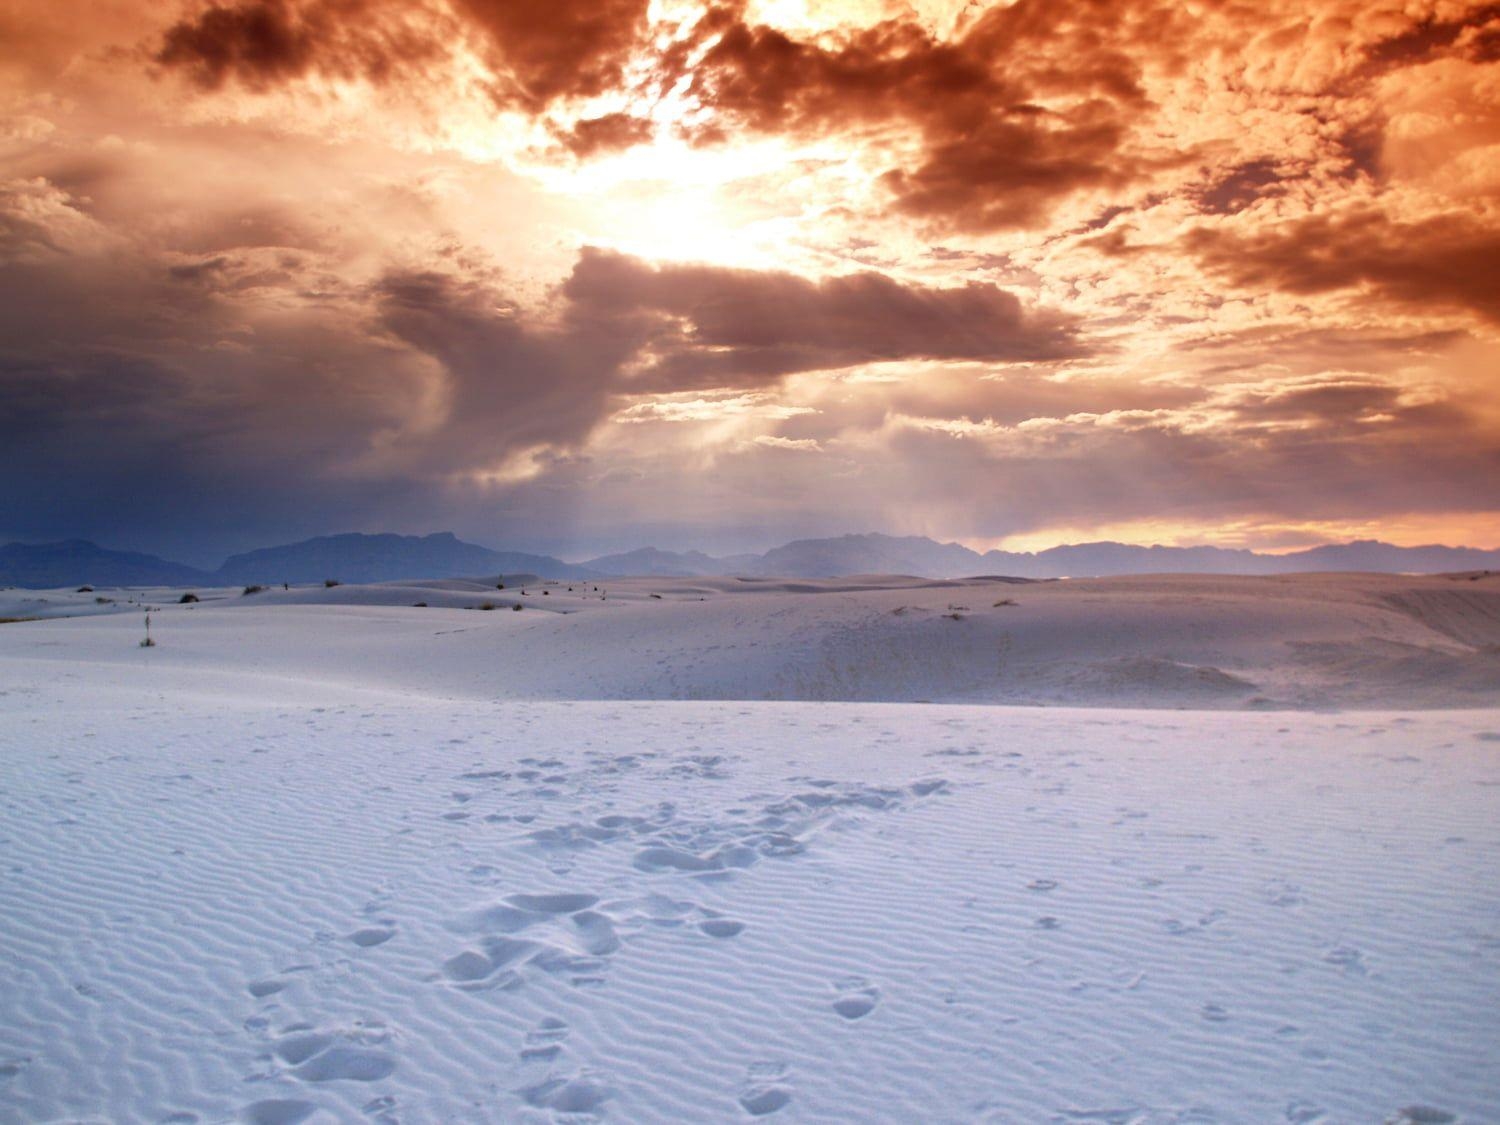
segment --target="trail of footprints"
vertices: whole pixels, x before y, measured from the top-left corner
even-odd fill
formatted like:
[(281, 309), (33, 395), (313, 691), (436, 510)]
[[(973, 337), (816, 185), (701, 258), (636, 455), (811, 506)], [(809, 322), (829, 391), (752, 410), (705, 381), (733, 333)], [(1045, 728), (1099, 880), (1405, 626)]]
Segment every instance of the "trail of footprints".
[(805, 852), (815, 834), (844, 816), (865, 811), (895, 811), (915, 800), (950, 791), (950, 783), (943, 779), (920, 780), (903, 787), (882, 787), (817, 779), (791, 779), (805, 783), (805, 790), (752, 807), (734, 807), (718, 818), (694, 817), (668, 801), (641, 815), (610, 814), (587, 821), (574, 821), (535, 830), (527, 834), (533, 846), (545, 852), (584, 850), (622, 841), (636, 847), (632, 865), (647, 873), (679, 872), (702, 875), (750, 868), (765, 858), (784, 858)]
[[(523, 987), (529, 979), (553, 979), (581, 989), (599, 985), (624, 940), (649, 928), (667, 928), (728, 942), (746, 931), (745, 923), (674, 895), (655, 892), (609, 900), (587, 891), (514, 892), (452, 918), (447, 928), (467, 940), (439, 964), (431, 980), (464, 992), (504, 991)], [(717, 816), (693, 816), (667, 801), (639, 815), (609, 814), (525, 832), (525, 845), (547, 856), (612, 845), (633, 847), (632, 866), (651, 876), (722, 879), (766, 861), (804, 854), (817, 833), (843, 817), (890, 811), (949, 790), (949, 782), (933, 778), (894, 788), (793, 777), (800, 788), (787, 796), (754, 798)], [(295, 1022), (275, 1028), (264, 1013), (246, 1021), (246, 1029), (263, 1040), (262, 1067), (249, 1081), (295, 1080), (315, 1085), (332, 1082), (377, 1083), (397, 1070), (392, 1031), (374, 1020), (340, 1028)], [(524, 1084), (513, 1091), (530, 1106), (565, 1116), (599, 1114), (614, 1093), (604, 1075), (567, 1065), (568, 1024), (550, 1017), (528, 1031), (518, 1055)], [(786, 1063), (765, 1060), (750, 1066), (735, 1098), (745, 1114), (756, 1117), (774, 1114), (793, 1101)], [(554, 797), (569, 779), (560, 760), (525, 760), (521, 770), (474, 769), (457, 775), (459, 780), (485, 788), (515, 781), (525, 782), (524, 797)], [(861, 1021), (878, 1007), (881, 990), (862, 977), (850, 976), (830, 983), (830, 1012), (846, 1022)], [(241, 1119), (260, 1125), (293, 1125), (320, 1111), (317, 1102), (294, 1097), (268, 1097), (243, 1107)], [(397, 936), (398, 926), (377, 900), (366, 907), (364, 923), (335, 939), (362, 950), (375, 950)], [(318, 964), (297, 964), (246, 985), (250, 997), (274, 1007), (300, 974), (316, 972)], [(669, 767), (668, 774), (723, 778), (723, 758), (696, 754)], [(441, 815), (449, 822), (468, 821), (475, 792), (463, 789), (449, 795), (458, 808)], [(362, 1107), (367, 1117), (394, 1121), (395, 1098), (383, 1095)], [(650, 755), (628, 755), (606, 761), (605, 774), (636, 770)], [(498, 870), (478, 864), (466, 873), (477, 882), (493, 882)], [(495, 814), (482, 819), (526, 823), (531, 816)]]
[[(946, 779), (926, 779), (896, 788), (795, 777), (802, 787), (787, 796), (754, 798), (717, 816), (694, 816), (668, 801), (637, 815), (614, 813), (537, 828), (524, 834), (528, 845), (548, 857), (609, 846), (632, 847), (632, 866), (651, 876), (727, 879), (768, 859), (784, 859), (805, 853), (817, 833), (844, 816), (890, 811), (949, 790)], [(675, 928), (726, 941), (743, 933), (745, 923), (661, 892), (607, 901), (590, 892), (565, 891), (546, 893), (514, 893), (455, 918), (449, 927), (471, 941), (440, 964), (440, 979), (465, 992), (520, 988), (534, 972), (584, 988), (602, 983), (610, 959), (622, 949), (622, 940), (649, 927)], [(569, 1030), (563, 1021), (549, 1018), (529, 1032), (519, 1055), (523, 1066), (544, 1070), (543, 1076), (518, 1091), (527, 1104), (565, 1114), (595, 1114), (613, 1094), (606, 1080), (595, 1073), (562, 1067)], [(736, 1099), (749, 1116), (768, 1116), (791, 1104), (792, 1092), (784, 1062), (760, 1062), (750, 1066)], [(832, 982), (828, 1005), (834, 1015), (850, 1023), (867, 1017), (879, 1004), (880, 990), (864, 978), (851, 976)], [(669, 768), (668, 773), (725, 778), (721, 757), (698, 754)], [(565, 783), (560, 761), (536, 761), (521, 780), (550, 787)], [(469, 782), (510, 780), (504, 771), (473, 770), (459, 776)], [(610, 763), (612, 771), (639, 768), (642, 758), (634, 755)], [(494, 869), (469, 872), (482, 881)]]
[[(286, 1077), (313, 1084), (340, 1082), (374, 1083), (393, 1075), (398, 1064), (390, 1048), (396, 1033), (378, 1021), (358, 1021), (346, 1027), (324, 1027), (297, 1021), (272, 1031), (269, 1018), (254, 1017), (246, 1022), (246, 1029), (263, 1037), (269, 1049), (260, 1058), (265, 1069), (247, 1076), (246, 1081), (273, 1081)], [(240, 1111), (241, 1119), (254, 1125), (294, 1125), (311, 1117), (322, 1107), (316, 1102), (296, 1097), (272, 1097), (255, 1100)], [(375, 1122), (394, 1122), (395, 1099), (388, 1095), (369, 1099), (361, 1111)]]

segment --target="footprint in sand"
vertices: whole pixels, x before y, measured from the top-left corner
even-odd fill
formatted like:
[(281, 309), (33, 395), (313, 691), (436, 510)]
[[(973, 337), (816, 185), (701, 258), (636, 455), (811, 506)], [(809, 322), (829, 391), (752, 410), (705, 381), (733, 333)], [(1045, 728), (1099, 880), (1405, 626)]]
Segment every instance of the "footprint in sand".
[(549, 1017), (544, 1019), (526, 1035), (519, 1057), (524, 1062), (538, 1061), (550, 1062), (556, 1059), (563, 1050), (562, 1043), (570, 1033), (570, 1028), (565, 1022), (554, 1017)]
[(1384, 1125), (1451, 1125), (1458, 1120), (1456, 1115), (1435, 1107), (1420, 1105), (1411, 1105), (1400, 1109), (1385, 1119)]
[(1296, 1100), (1288, 1104), (1284, 1110), (1284, 1119), (1292, 1125), (1319, 1125), (1326, 1120), (1327, 1112), (1324, 1108), (1313, 1103), (1300, 1100)]
[(371, 1082), (387, 1077), (396, 1070), (396, 1060), (385, 1052), (368, 1046), (370, 1042), (384, 1042), (387, 1036), (382, 1028), (359, 1029), (351, 1033), (322, 1030), (305, 1025), (292, 1025), (272, 1045), (272, 1053), (290, 1069), (291, 1074), (301, 1080), (314, 1083), (344, 1080)]
[(792, 1093), (786, 1082), (789, 1070), (783, 1062), (756, 1062), (749, 1067), (738, 1096), (739, 1105), (751, 1116), (765, 1116), (779, 1111), (792, 1101)]
[(399, 1125), (398, 1118), (395, 1113), (398, 1104), (396, 1097), (385, 1095), (371, 1100), (361, 1107), (361, 1111), (365, 1116), (370, 1118), (378, 1125)]
[(861, 1019), (871, 1013), (879, 1003), (880, 990), (861, 977), (848, 977), (835, 982), (833, 986), (837, 996), (832, 1005), (834, 1011), (843, 1018), (850, 1021)]
[(588, 909), (598, 903), (598, 896), (585, 893), (564, 893), (543, 894), (514, 894), (506, 897), (506, 902), (516, 909), (543, 914), (569, 914)]
[(567, 1078), (557, 1077), (518, 1091), (528, 1104), (540, 1108), (549, 1109), (560, 1114), (591, 1114), (613, 1096), (613, 1090), (598, 1076), (587, 1071), (581, 1071)]
[(571, 915), (571, 921), (578, 933), (585, 951), (594, 957), (606, 956), (618, 950), (620, 945), (612, 920), (605, 914), (591, 910), (581, 910)]
[(736, 936), (745, 929), (745, 924), (739, 921), (720, 917), (712, 917), (706, 919), (698, 924), (698, 929), (703, 933), (711, 937), (720, 938), (728, 938)]
[(313, 1103), (296, 1099), (266, 1099), (252, 1103), (241, 1110), (238, 1117), (249, 1125), (295, 1125), (306, 1120), (320, 1108)]
[(347, 939), (357, 946), (364, 948), (372, 948), (385, 943), (395, 936), (394, 923), (384, 922), (379, 925), (362, 928), (347, 935)]
[(503, 937), (491, 937), (480, 943), (481, 948), (465, 950), (447, 959), (441, 966), (442, 974), (457, 986), (471, 990), (482, 988), (511, 987), (519, 984), (519, 978), (510, 967), (521, 964), (547, 949), (542, 943)]
[(1323, 960), (1328, 963), (1342, 968), (1346, 975), (1355, 976), (1364, 976), (1367, 972), (1362, 953), (1353, 947), (1339, 946), (1327, 952), (1324, 956)]
[(542, 894), (511, 894), (497, 904), (472, 911), (458, 919), (451, 928), (484, 936), (473, 946), (450, 957), (440, 966), (442, 975), (458, 987), (468, 990), (519, 987), (523, 982), (521, 971), (528, 967), (556, 976), (569, 976), (575, 985), (602, 984), (605, 959), (621, 948), (614, 917), (593, 907), (600, 901), (595, 894), (572, 892)]

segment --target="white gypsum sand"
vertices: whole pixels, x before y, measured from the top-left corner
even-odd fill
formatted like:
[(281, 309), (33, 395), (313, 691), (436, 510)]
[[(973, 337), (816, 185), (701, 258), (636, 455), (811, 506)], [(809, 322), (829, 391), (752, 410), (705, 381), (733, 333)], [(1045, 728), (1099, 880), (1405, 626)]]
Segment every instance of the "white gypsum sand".
[[(937, 1121), (1296, 1122), (1490, 1120), (1500, 1100), (1500, 889), (1500, 712), (1493, 677), (1496, 581), (1321, 575), (1289, 580), (1163, 578), (1039, 584), (611, 582), (606, 601), (581, 587), (527, 585), (526, 612), (460, 609), (522, 598), (475, 582), (203, 594), (191, 607), (162, 590), (121, 597), (163, 606), (144, 650), (140, 612), (0, 626), (0, 896), (0, 1121)], [(1093, 707), (1001, 706), (1075, 699)]]

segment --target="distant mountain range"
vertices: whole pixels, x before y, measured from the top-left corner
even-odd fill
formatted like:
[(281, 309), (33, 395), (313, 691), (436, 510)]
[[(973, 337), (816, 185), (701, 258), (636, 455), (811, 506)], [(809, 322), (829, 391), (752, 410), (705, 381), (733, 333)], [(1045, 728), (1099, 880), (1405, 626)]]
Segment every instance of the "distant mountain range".
[(544, 555), (498, 551), (459, 540), (451, 533), (437, 533), (423, 537), (388, 534), (370, 535), (353, 533), (325, 537), (233, 555), (216, 571), (201, 570), (149, 555), (108, 550), (82, 539), (42, 545), (10, 544), (0, 548), (0, 585), (41, 588), (88, 584), (111, 586), (200, 586), (319, 582), (330, 579), (354, 583), (420, 578), (523, 574), (562, 578), (598, 577), (597, 573)]
[(358, 583), (404, 579), (526, 573), (561, 578), (584, 578), (593, 573), (551, 557), (520, 552), (498, 551), (460, 540), (446, 531), (421, 537), (386, 534), (371, 535), (354, 533), (315, 538), (298, 543), (261, 549), (230, 557), (214, 576), (222, 585), (256, 582), (316, 582), (331, 578)]
[(232, 556), (217, 572), (204, 571), (145, 554), (107, 550), (83, 539), (37, 545), (13, 543), (0, 548), (0, 585), (44, 588), (84, 584), (192, 586), (319, 582), (328, 579), (350, 582), (524, 574), (568, 580), (629, 576), (692, 577), (725, 576), (810, 578), (868, 574), (904, 574), (944, 579), (985, 574), (1035, 578), (1103, 576), (1148, 573), (1280, 574), (1326, 571), (1435, 572), (1500, 569), (1500, 551), (1438, 545), (1404, 548), (1372, 540), (1322, 546), (1278, 556), (1214, 547), (1146, 547), (1110, 542), (1060, 546), (1034, 553), (979, 551), (926, 538), (868, 534), (796, 541), (763, 553), (715, 557), (695, 551), (679, 553), (647, 548), (573, 564), (545, 555), (495, 550), (460, 540), (451, 533), (411, 536), (351, 533), (317, 538)]
[(855, 574), (906, 574), (944, 579), (985, 574), (1035, 578), (1086, 577), (1150, 573), (1281, 574), (1327, 571), (1438, 572), (1500, 568), (1500, 551), (1436, 546), (1405, 548), (1370, 540), (1323, 546), (1283, 555), (1259, 554), (1248, 550), (1207, 547), (1146, 547), (1110, 542), (1059, 546), (1034, 553), (994, 551), (980, 553), (955, 543), (941, 543), (928, 538), (865, 534), (796, 541), (760, 554), (714, 559), (697, 552), (682, 554), (652, 550), (591, 560), (580, 565), (609, 575), (652, 574), (665, 576), (834, 577)]
[(14, 542), (0, 548), (0, 584), (34, 588), (49, 588), (94, 583), (105, 585), (169, 585), (199, 583), (204, 580), (204, 572), (147, 554), (106, 550), (86, 540), (68, 540), (31, 546)]

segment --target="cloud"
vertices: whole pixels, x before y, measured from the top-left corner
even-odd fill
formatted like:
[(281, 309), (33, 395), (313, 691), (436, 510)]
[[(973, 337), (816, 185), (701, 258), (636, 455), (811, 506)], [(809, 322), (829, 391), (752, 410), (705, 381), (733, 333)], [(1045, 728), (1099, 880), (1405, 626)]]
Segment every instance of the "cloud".
[(1466, 212), (1452, 212), (1414, 221), (1398, 220), (1369, 205), (1343, 213), (1306, 215), (1288, 222), (1242, 230), (1204, 226), (1189, 231), (1181, 245), (1211, 273), (1238, 289), (1309, 294), (1365, 289), (1379, 299), (1429, 311), (1434, 305), (1468, 310), (1500, 324), (1500, 296), (1496, 263), (1500, 261), (1500, 230)]
[(1059, 315), (1027, 311), (1015, 296), (991, 284), (975, 283), (954, 287), (907, 285), (879, 273), (865, 272), (813, 281), (788, 273), (676, 264), (654, 266), (633, 257), (593, 248), (585, 249), (561, 290), (579, 315), (604, 318), (649, 333), (653, 358), (638, 378), (666, 389), (700, 386), (760, 384), (794, 371), (842, 368), (857, 364), (902, 359), (941, 359), (1003, 362), (1063, 360), (1085, 354), (1074, 323)]
[(614, 416), (614, 421), (627, 424), (639, 424), (653, 422), (683, 423), (694, 422), (718, 422), (727, 419), (752, 418), (782, 420), (813, 412), (811, 408), (803, 406), (791, 406), (776, 402), (771, 396), (763, 392), (722, 393), (715, 395), (705, 395), (689, 392), (654, 396), (648, 401), (636, 402)]
[[(1062, 318), (1026, 310), (1017, 297), (987, 284), (932, 288), (869, 273), (811, 281), (792, 274), (649, 262), (588, 248), (546, 302), (522, 302), (504, 275), (465, 251), (423, 256), (419, 265), (384, 264), (362, 283), (341, 263), (344, 247), (236, 245), (280, 236), (281, 226), (249, 223), (233, 198), (214, 222), (201, 215), (190, 241), (213, 250), (187, 253), (98, 225), (70, 195), (44, 179), (20, 181), (0, 196), (0, 284), (12, 297), (0, 311), (0, 424), (15, 435), (0, 463), (14, 479), (39, 475), (50, 481), (45, 494), (14, 489), (0, 506), (0, 525), (13, 534), (65, 534), (81, 526), (104, 538), (197, 535), (232, 524), (237, 546), (268, 528), (349, 526), (387, 513), (467, 500), (480, 511), (519, 488), (549, 488), (608, 419), (786, 422), (814, 408), (779, 401), (780, 381), (789, 373), (847, 365), (873, 357), (1057, 358), (1081, 353), (1075, 326)], [(175, 490), (170, 504), (159, 500), (163, 480)], [(786, 448), (812, 448), (793, 436)]]
[(795, 439), (781, 436), (762, 434), (753, 439), (753, 444), (778, 449), (806, 452), (822, 452), (822, 445), (816, 439)]
[[(866, 488), (886, 496), (894, 512), (911, 505), (941, 505), (940, 522), (969, 535), (997, 536), (1058, 525), (1082, 526), (1149, 519), (1203, 526), (1276, 514), (1289, 519), (1354, 520), (1389, 513), (1493, 509), (1489, 480), (1500, 468), (1500, 430), (1471, 396), (1420, 393), (1373, 378), (1335, 375), (1287, 386), (1280, 380), (1220, 388), (1189, 408), (1076, 413), (1003, 425), (893, 416), (865, 457)], [(972, 496), (964, 481), (996, 481), (992, 505), (982, 514), (964, 511)], [(884, 471), (885, 464), (904, 466), (901, 473)]]
[(158, 533), (234, 544), (343, 526), (458, 529), (538, 544), (581, 513), (630, 540), (675, 521), (757, 528), (755, 540), (869, 527), (977, 536), (1118, 519), (1333, 519), (1339, 511), (1490, 511), (1500, 407), (1494, 387), (1500, 104), (1496, 5), (1444, 0), (1297, 0), (1186, 5), (1166, 0), (989, 3), (424, 0), (102, 0), (0, 10), (0, 162), (0, 416), (13, 439), (0, 460), (9, 478), (47, 481), (0, 498), (0, 533), (125, 535), (159, 550)]
[(481, 82), (496, 103), (537, 113), (557, 99), (594, 97), (623, 84), (625, 64), (646, 30), (647, 0), (554, 0), (545, 4), (500, 0), (455, 0), (451, 6), (428, 0), (398, 6), (369, 0), (241, 0), (232, 4), (212, 3), (167, 29), (153, 58), (164, 68), (182, 70), (203, 88), (216, 89), (232, 81), (257, 92), (312, 75), (382, 85), (412, 78), (419, 69), (442, 66), (458, 71), (458, 48), (471, 46), (488, 68)]
[(593, 98), (623, 85), (625, 67), (632, 54), (641, 47), (647, 28), (648, 0), (547, 0), (543, 4), (524, 0), (457, 0), (456, 8), (469, 24), (485, 33), (489, 55), (496, 68), (494, 87), (498, 101), (519, 104), (534, 112), (558, 98)]
[(575, 155), (584, 159), (601, 154), (621, 151), (650, 141), (654, 135), (654, 125), (649, 119), (620, 112), (579, 120), (569, 128), (558, 132), (560, 143)]
[(1036, 225), (1057, 200), (1085, 188), (1120, 187), (1138, 180), (1150, 161), (1128, 143), (1132, 124), (1149, 106), (1128, 46), (1147, 33), (1170, 42), (1175, 14), (1172, 5), (1094, 3), (1081, 12), (1067, 6), (1022, 0), (1014, 5), (989, 7), (953, 39), (940, 39), (914, 21), (894, 19), (823, 38), (800, 40), (777, 28), (747, 23), (736, 9), (718, 8), (700, 23), (696, 33), (707, 45), (688, 70), (689, 93), (712, 114), (696, 134), (704, 141), (719, 141), (736, 129), (807, 136), (893, 127), (914, 132), (919, 144), (911, 167), (890, 167), (881, 177), (898, 210), (959, 229), (990, 230)]
[(245, 0), (235, 5), (212, 4), (166, 29), (154, 60), (166, 68), (184, 70), (198, 85), (214, 90), (233, 80), (252, 90), (262, 90), (315, 73), (329, 77), (384, 82), (401, 69), (438, 57), (442, 23), (436, 11), (428, 8), (412, 20), (391, 16), (391, 9), (365, 0)]

